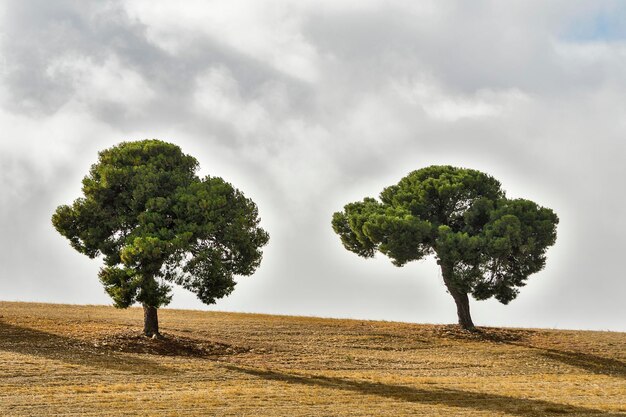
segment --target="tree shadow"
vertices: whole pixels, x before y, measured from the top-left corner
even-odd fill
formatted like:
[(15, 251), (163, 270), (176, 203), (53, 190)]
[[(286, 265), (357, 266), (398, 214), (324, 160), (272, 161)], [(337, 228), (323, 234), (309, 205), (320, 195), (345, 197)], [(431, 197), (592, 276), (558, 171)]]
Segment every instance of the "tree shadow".
[(539, 355), (549, 359), (582, 369), (591, 373), (604, 375), (622, 378), (626, 378), (626, 364), (622, 361), (586, 353), (537, 347), (531, 345), (517, 344), (517, 345), (539, 351)]
[(169, 369), (150, 360), (121, 355), (99, 348), (88, 342), (37, 330), (8, 324), (0, 321), (0, 351), (4, 351), (36, 356), (48, 359), (57, 360), (70, 364), (124, 372), (136, 374), (163, 374), (172, 373)]
[(226, 365), (227, 369), (265, 379), (275, 381), (349, 391), (367, 395), (373, 395), (412, 403), (427, 404), (435, 404), (484, 411), (528, 417), (574, 414), (585, 416), (600, 415), (608, 417), (619, 416), (624, 414), (608, 413), (600, 410), (563, 404), (542, 400), (527, 399), (487, 393), (481, 393), (452, 389), (435, 388), (429, 389), (365, 381), (361, 381), (331, 377), (293, 374), (267, 369), (246, 368), (233, 365)]
[(530, 338), (536, 333), (532, 330), (518, 329), (486, 328), (477, 328), (472, 332), (465, 331), (456, 326), (438, 326), (436, 333), (441, 337), (455, 339), (483, 342), (490, 342), (501, 343), (531, 349), (537, 352), (539, 355), (551, 360), (582, 369), (591, 373), (604, 375), (622, 378), (626, 378), (626, 362), (592, 354), (580, 352), (541, 347), (533, 345)]

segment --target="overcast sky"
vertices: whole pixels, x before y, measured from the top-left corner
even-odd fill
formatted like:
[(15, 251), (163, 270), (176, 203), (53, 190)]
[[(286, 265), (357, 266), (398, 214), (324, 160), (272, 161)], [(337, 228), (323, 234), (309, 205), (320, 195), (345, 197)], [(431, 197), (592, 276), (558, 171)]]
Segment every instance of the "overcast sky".
[[(626, 330), (626, 280), (622, 261), (626, 248), (626, 3), (615, 1), (308, 1), (47, 1), (0, 1), (0, 300), (111, 304), (96, 276), (101, 263), (76, 253), (52, 227), (49, 218), (56, 207), (80, 196), (80, 182), (100, 150), (125, 140), (157, 138), (175, 143), (200, 161), (201, 173), (224, 177), (256, 202), (271, 239), (257, 274), (240, 279), (233, 294), (210, 308), (220, 310), (443, 323), (456, 322), (456, 309), (433, 259), (396, 268), (381, 255), (367, 261), (344, 249), (330, 226), (331, 215), (346, 203), (377, 194), (413, 170), (433, 164), (450, 164), (486, 171), (500, 180), (509, 197), (524, 197), (555, 210), (561, 219), (556, 245), (549, 250), (546, 270), (531, 276), (517, 299), (506, 307), (495, 301), (472, 301), (474, 322), (479, 325)], [(190, 293), (177, 289), (170, 307), (208, 309)]]

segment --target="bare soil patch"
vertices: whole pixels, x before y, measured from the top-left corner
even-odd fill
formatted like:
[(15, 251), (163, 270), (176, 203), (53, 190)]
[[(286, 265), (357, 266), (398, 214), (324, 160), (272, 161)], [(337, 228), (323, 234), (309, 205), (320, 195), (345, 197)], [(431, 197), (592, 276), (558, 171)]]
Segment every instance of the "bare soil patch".
[(466, 330), (457, 325), (435, 325), (432, 329), (434, 334), (441, 338), (460, 340), (485, 341), (500, 343), (521, 342), (526, 341), (535, 333), (531, 330), (521, 329), (492, 328), (488, 327), (478, 327), (472, 331)]
[(213, 357), (238, 354), (250, 352), (250, 348), (223, 343), (180, 336), (174, 334), (166, 333), (157, 338), (151, 338), (138, 331), (127, 331), (110, 334), (101, 337), (94, 341), (93, 347), (117, 352), (147, 354), (169, 356), (200, 357)]

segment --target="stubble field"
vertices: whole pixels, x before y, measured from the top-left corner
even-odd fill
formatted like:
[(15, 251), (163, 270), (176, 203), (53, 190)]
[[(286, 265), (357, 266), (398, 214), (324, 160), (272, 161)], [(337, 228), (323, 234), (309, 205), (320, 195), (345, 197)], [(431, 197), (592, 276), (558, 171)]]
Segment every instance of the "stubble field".
[(448, 326), (174, 310), (164, 309), (159, 312), (163, 340), (150, 340), (139, 335), (143, 318), (141, 309), (118, 310), (111, 307), (1, 302), (0, 307), (0, 415), (7, 416), (281, 416), (609, 416), (626, 415), (626, 333), (602, 332), (483, 328), (480, 334), (469, 334)]

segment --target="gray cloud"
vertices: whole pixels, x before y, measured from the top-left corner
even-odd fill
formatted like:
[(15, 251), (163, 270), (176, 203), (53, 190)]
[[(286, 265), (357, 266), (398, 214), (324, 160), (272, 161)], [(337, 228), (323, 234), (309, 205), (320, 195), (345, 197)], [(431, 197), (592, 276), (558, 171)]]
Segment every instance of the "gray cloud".
[[(97, 262), (79, 258), (48, 224), (53, 208), (78, 196), (80, 180), (100, 149), (123, 140), (157, 137), (176, 142), (200, 160), (203, 172), (225, 177), (258, 202), (264, 224), (273, 236), (262, 267), (254, 277), (242, 280), (232, 296), (218, 303), (217, 309), (424, 321), (454, 321), (453, 309), (432, 261), (396, 269), (382, 258), (367, 262), (344, 251), (329, 225), (330, 215), (345, 203), (376, 194), (411, 170), (435, 163), (449, 163), (484, 170), (499, 178), (510, 195), (529, 198), (555, 209), (561, 218), (558, 243), (550, 252), (547, 269), (531, 279), (518, 300), (505, 307), (493, 302), (474, 303), (477, 323), (622, 329), (625, 310), (618, 295), (625, 290), (617, 257), (626, 246), (622, 233), (626, 225), (618, 215), (624, 203), (621, 181), (626, 177), (623, 115), (626, 108), (626, 45), (618, 24), (626, 13), (618, 2), (460, 2), (272, 2), (262, 6), (256, 2), (188, 2), (184, 6), (135, 0), (123, 2), (7, 2), (2, 15), (0, 43), (0, 185), (4, 191), (0, 199), (0, 284), (9, 298), (73, 302), (108, 303), (95, 277)], [(201, 308), (191, 295), (178, 291), (174, 306)]]

